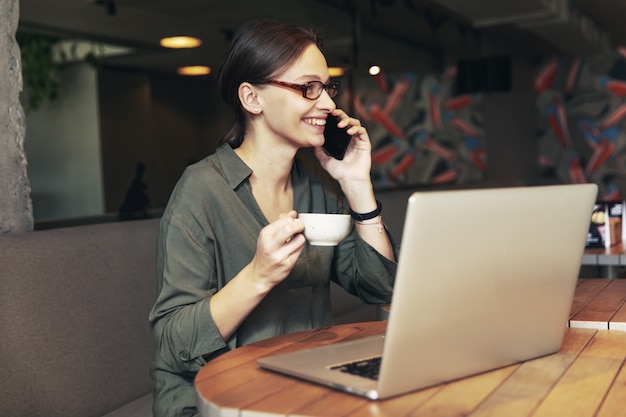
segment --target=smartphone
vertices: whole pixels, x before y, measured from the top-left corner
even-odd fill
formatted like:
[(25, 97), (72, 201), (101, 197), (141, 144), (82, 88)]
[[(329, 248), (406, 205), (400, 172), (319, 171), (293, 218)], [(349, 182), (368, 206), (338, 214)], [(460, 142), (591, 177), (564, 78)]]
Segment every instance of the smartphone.
[(342, 160), (352, 137), (348, 135), (345, 128), (338, 128), (337, 124), (340, 120), (335, 116), (329, 114), (327, 120), (324, 131), (325, 141), (323, 148), (327, 154), (339, 160)]

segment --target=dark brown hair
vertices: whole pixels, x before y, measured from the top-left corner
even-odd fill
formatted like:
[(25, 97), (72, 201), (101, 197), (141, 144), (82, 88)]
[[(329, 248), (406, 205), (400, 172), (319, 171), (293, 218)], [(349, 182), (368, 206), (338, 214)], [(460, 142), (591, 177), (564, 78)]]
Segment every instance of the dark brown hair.
[(246, 126), (246, 114), (240, 102), (238, 95), (238, 90), (241, 83), (262, 84), (267, 83), (271, 78), (297, 60), (308, 45), (314, 44), (322, 51), (322, 41), (320, 36), (313, 30), (273, 20), (262, 19), (253, 21), (246, 24), (237, 32), (223, 61), (218, 71), (217, 77), (218, 89), (222, 98), (235, 112), (235, 124), (227, 134), (222, 139), (222, 143), (228, 142), (234, 148), (240, 146), (244, 138)]

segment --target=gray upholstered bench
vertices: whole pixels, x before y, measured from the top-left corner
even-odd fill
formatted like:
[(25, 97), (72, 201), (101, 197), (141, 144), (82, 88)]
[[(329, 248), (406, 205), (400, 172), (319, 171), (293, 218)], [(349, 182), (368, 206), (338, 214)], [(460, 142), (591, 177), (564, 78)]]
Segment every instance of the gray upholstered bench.
[(152, 384), (149, 371), (154, 343), (147, 318), (155, 297), (155, 256), (158, 219), (70, 227), (0, 236), (0, 403), (1, 415), (17, 417), (94, 417), (151, 416), (151, 398)]
[[(148, 315), (156, 296), (155, 257), (159, 218), (68, 227), (0, 236), (0, 408), (2, 416), (23, 417), (136, 417), (152, 416), (152, 383), (149, 373), (154, 342), (149, 328)], [(335, 322), (340, 323), (376, 320), (376, 306), (365, 304), (333, 283), (331, 290)]]

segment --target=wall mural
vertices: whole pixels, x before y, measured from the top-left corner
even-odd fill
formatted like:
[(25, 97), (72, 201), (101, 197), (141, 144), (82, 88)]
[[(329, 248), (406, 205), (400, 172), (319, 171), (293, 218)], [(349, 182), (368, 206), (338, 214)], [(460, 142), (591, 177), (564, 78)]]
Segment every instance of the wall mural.
[(614, 53), (589, 60), (552, 57), (542, 64), (535, 78), (534, 85), (538, 110), (541, 115), (538, 128), (539, 152), (538, 162), (544, 182), (569, 183), (594, 182), (600, 187), (599, 198), (605, 200), (618, 200), (626, 197), (626, 138), (624, 129), (626, 122), (626, 49), (619, 49)]
[[(441, 76), (430, 75), (422, 76), (411, 73), (382, 74), (359, 81), (359, 92), (355, 95), (353, 104), (356, 115), (368, 129), (373, 145), (372, 175), (377, 188), (407, 187), (418, 184), (436, 184), (445, 183), (464, 184), (481, 181), (488, 160), (483, 139), (482, 94), (455, 95), (454, 86), (456, 67), (449, 67)], [(540, 64), (534, 82), (538, 115), (537, 136), (539, 143), (538, 165), (542, 183), (575, 183), (594, 182), (600, 187), (599, 200), (620, 200), (626, 197), (626, 48), (619, 48), (614, 53), (590, 59), (551, 57)]]
[(353, 101), (355, 114), (367, 128), (372, 142), (373, 152), (372, 177), (377, 188), (405, 187), (417, 184), (464, 183), (481, 181), (486, 165), (486, 156), (483, 139), (482, 98), (481, 94), (469, 95), (454, 95), (455, 67), (451, 67), (439, 76), (420, 76), (413, 73), (382, 74), (359, 81), (359, 90)]

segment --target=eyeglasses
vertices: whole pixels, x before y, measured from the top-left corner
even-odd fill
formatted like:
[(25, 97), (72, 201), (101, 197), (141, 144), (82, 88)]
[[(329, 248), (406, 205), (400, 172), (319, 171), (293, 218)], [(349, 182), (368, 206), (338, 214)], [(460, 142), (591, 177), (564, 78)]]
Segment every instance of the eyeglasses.
[(332, 81), (326, 84), (325, 84), (320, 81), (310, 81), (303, 84), (297, 84), (274, 80), (270, 80), (267, 84), (271, 84), (297, 90), (302, 92), (303, 97), (312, 100), (318, 99), (322, 94), (324, 89), (332, 99), (334, 97), (338, 94), (340, 83), (339, 81)]

